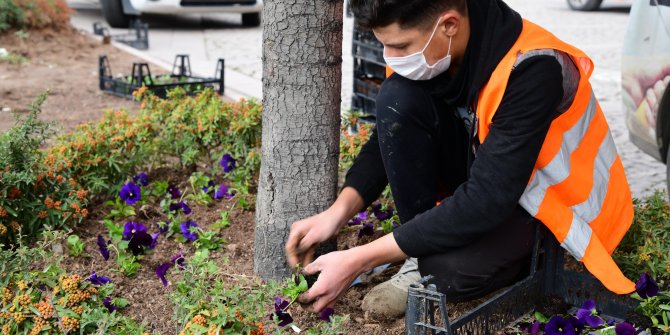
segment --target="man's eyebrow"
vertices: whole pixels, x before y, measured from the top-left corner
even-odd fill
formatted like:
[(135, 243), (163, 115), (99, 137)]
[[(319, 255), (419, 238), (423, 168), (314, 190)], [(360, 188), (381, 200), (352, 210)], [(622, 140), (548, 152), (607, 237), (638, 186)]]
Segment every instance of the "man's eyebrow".
[(392, 42), (388, 43), (383, 44), (388, 47), (400, 49), (407, 46), (410, 43), (406, 42)]

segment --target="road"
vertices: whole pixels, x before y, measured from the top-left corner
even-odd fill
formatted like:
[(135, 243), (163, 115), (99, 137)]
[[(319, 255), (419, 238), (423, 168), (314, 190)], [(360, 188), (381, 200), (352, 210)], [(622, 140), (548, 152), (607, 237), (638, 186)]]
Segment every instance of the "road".
[[(526, 18), (543, 26), (560, 38), (582, 49), (594, 60), (596, 67), (591, 82), (608, 120), (634, 196), (639, 197), (652, 193), (656, 189), (665, 189), (665, 165), (639, 151), (629, 140), (622, 109), (620, 84), (621, 78), (620, 68), (623, 39), (628, 19), (628, 10), (624, 7), (616, 7), (617, 0), (605, 0), (606, 5), (601, 11), (585, 13), (569, 10), (564, 0), (507, 0), (508, 4)], [(233, 96), (250, 96), (261, 97), (262, 49), (262, 28), (242, 28), (240, 15), (224, 14), (209, 15), (171, 16), (147, 16), (142, 19), (150, 24), (150, 49), (144, 53), (166, 64), (171, 64), (175, 54), (189, 53), (195, 74), (212, 76), (217, 58), (225, 58), (227, 91)], [(343, 111), (349, 107), (352, 82), (351, 35), (353, 24), (352, 19), (346, 17), (344, 22), (342, 104)], [(70, 5), (78, 11), (72, 19), (73, 26), (90, 32), (94, 21), (103, 21), (97, 0), (70, 0)], [(113, 69), (123, 69), (123, 65), (112, 65)], [(112, 34), (123, 33), (125, 30), (112, 30)]]

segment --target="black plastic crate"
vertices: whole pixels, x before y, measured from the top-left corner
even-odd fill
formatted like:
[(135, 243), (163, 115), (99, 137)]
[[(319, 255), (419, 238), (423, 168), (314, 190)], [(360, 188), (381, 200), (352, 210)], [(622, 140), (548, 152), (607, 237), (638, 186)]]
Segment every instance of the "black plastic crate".
[(357, 110), (363, 114), (364, 116), (368, 116), (372, 119), (374, 119), (376, 115), (376, 104), (375, 100), (361, 94), (354, 93), (352, 96), (351, 110)]
[(376, 98), (381, 86), (381, 80), (378, 80), (366, 78), (354, 78), (354, 87), (352, 99), (352, 109), (359, 110), (362, 114), (374, 117), (376, 114)]
[(359, 41), (354, 40), (353, 42), (352, 49), (353, 57), (359, 59), (365, 60), (383, 67), (387, 66), (383, 57), (383, 47), (379, 47), (371, 44)]
[(177, 87), (181, 87), (189, 94), (194, 94), (206, 88), (212, 88), (221, 95), (224, 95), (224, 59), (219, 59), (216, 66), (215, 74), (213, 78), (205, 78), (192, 75), (191, 71), (190, 62), (188, 55), (176, 55), (171, 74), (160, 75), (156, 76), (152, 75), (148, 63), (133, 63), (131, 75), (121, 76), (116, 77), (112, 75), (112, 70), (106, 55), (99, 55), (99, 86), (102, 91), (112, 94), (132, 99), (132, 93), (141, 87), (145, 86), (157, 96), (162, 98), (166, 97), (168, 91)]
[[(538, 225), (531, 265), (530, 274), (523, 280), (507, 288), (455, 320), (448, 320), (445, 295), (436, 291), (434, 284), (426, 287), (421, 282), (410, 285), (407, 310), (405, 318), (405, 335), (482, 335), (495, 334), (525, 314), (530, 313), (545, 295), (553, 295), (561, 297), (568, 304), (578, 307), (587, 299), (593, 299), (602, 315), (609, 318), (624, 319), (627, 312), (636, 307), (636, 301), (628, 296), (616, 295), (605, 288), (597, 279), (587, 272), (578, 272), (564, 268), (564, 252), (554, 237), (542, 225)], [(435, 313), (439, 316), (440, 325), (436, 324)]]
[(382, 80), (386, 79), (386, 67), (382, 65), (364, 60), (359, 58), (354, 58), (354, 77), (363, 78), (368, 78)]

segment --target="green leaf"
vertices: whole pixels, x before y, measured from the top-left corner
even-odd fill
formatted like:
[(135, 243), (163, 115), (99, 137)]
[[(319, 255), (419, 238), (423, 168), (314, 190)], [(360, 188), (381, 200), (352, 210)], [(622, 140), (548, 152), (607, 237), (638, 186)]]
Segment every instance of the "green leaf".
[(77, 235), (70, 235), (67, 239), (68, 245), (72, 246), (73, 245), (74, 245), (81, 240), (80, 239)]
[(544, 315), (540, 312), (539, 311), (535, 311), (534, 314), (535, 319), (540, 322), (543, 323), (547, 323), (549, 320), (549, 318)]
[(112, 303), (117, 307), (121, 309), (127, 307), (129, 304), (128, 300), (123, 298), (114, 298), (113, 300), (112, 298)]

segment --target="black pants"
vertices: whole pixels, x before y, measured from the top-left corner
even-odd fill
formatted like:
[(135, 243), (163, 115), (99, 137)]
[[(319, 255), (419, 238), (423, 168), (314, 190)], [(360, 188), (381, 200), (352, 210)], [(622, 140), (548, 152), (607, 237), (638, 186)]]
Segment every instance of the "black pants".
[[(398, 212), (402, 222), (406, 222), (415, 216), (435, 206), (436, 202), (448, 196), (467, 179), (468, 133), (462, 120), (454, 114), (454, 109), (439, 98), (431, 94), (430, 82), (412, 81), (397, 75), (393, 75), (385, 81), (377, 98), (377, 106), (392, 106), (396, 108), (379, 108), (377, 112), (377, 131), (384, 164)], [(514, 282), (529, 271), (534, 226), (534, 219), (518, 205), (512, 216), (494, 230), (467, 246), (456, 248), (445, 253), (418, 258), (419, 270), (422, 276), (434, 275), (433, 281), (441, 292), (446, 293), (448, 301), (459, 301), (477, 298)]]

